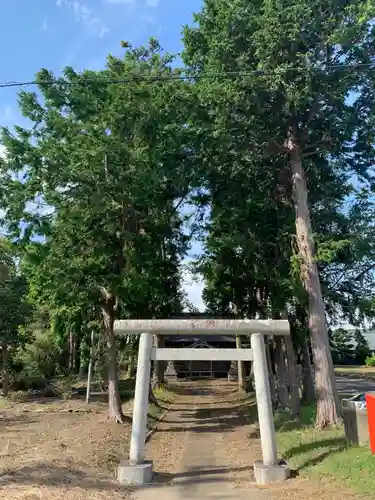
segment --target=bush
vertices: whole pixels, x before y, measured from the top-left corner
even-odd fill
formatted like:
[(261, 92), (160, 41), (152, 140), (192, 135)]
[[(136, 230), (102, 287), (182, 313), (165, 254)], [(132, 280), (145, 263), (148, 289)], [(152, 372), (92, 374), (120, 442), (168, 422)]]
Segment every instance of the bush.
[(349, 331), (342, 328), (339, 328), (330, 332), (330, 345), (333, 363), (338, 365), (343, 364), (347, 364), (349, 360), (353, 359), (355, 355), (352, 332)]
[(13, 374), (12, 389), (18, 390), (43, 389), (46, 385), (47, 381), (59, 373), (59, 368), (60, 350), (54, 337), (48, 332), (42, 332), (37, 335), (32, 344), (28, 344), (14, 356), (13, 363), (17, 368)]
[(371, 367), (375, 367), (375, 354), (370, 355), (372, 356), (367, 356), (365, 360), (365, 362), (366, 366)]
[(366, 358), (370, 356), (370, 348), (369, 343), (365, 336), (363, 335), (361, 331), (357, 329), (354, 334), (353, 338), (355, 342), (356, 346), (355, 347), (355, 354), (356, 360), (359, 364), (363, 365), (365, 362)]

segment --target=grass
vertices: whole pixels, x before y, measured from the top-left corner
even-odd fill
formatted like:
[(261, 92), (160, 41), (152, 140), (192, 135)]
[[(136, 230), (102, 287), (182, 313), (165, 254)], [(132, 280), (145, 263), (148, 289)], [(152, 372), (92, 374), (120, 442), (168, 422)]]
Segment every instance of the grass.
[(154, 394), (158, 401), (157, 405), (152, 403), (149, 405), (148, 416), (148, 425), (149, 429), (152, 429), (167, 410), (168, 406), (172, 403), (175, 397), (174, 393), (170, 389), (170, 387), (166, 388), (164, 387), (160, 387), (154, 390)]
[(348, 446), (345, 439), (343, 427), (335, 428), (322, 431), (317, 431), (314, 426), (315, 416), (315, 410), (311, 405), (302, 408), (300, 421), (291, 420), (287, 412), (277, 412), (275, 419), (279, 448), (281, 454), (289, 463), (292, 469), (302, 476), (308, 476), (315, 480), (327, 480), (335, 482), (341, 487), (345, 487), (362, 494), (372, 497), (375, 490), (375, 458), (367, 447), (360, 447)]

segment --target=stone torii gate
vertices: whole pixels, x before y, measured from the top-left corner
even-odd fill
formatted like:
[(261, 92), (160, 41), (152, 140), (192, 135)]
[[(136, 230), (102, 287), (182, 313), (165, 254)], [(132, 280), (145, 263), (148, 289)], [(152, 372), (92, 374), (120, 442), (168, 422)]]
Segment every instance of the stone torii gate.
[[(195, 319), (173, 320), (115, 320), (114, 330), (117, 335), (140, 335), (130, 449), (129, 458), (118, 466), (117, 477), (121, 484), (145, 484), (151, 482), (153, 477), (153, 462), (145, 460), (145, 443), (147, 428), (148, 398), (151, 370), (151, 361), (158, 360), (166, 361), (175, 360), (218, 360), (239, 361), (250, 360), (254, 362), (254, 376), (263, 461), (254, 462), (254, 472), (256, 480), (260, 485), (289, 478), (289, 469), (286, 463), (278, 459), (277, 454), (276, 439), (268, 374), (264, 335), (290, 335), (289, 322), (286, 320), (257, 320)], [(157, 348), (153, 347), (153, 334), (174, 335), (211, 335), (219, 333), (230, 335), (238, 335), (251, 334), (251, 349), (227, 349)]]

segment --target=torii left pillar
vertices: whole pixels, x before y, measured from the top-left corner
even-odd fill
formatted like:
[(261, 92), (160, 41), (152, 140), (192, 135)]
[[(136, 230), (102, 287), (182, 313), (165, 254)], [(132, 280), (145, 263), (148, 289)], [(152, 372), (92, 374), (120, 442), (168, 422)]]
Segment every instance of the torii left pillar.
[(151, 371), (151, 351), (153, 343), (153, 335), (150, 333), (142, 333), (140, 337), (138, 354), (137, 373), (137, 377), (135, 390), (133, 416), (129, 460), (121, 462), (117, 470), (117, 479), (122, 484), (131, 484), (138, 485), (150, 483), (153, 478), (153, 466), (152, 461), (145, 460), (144, 453), (147, 428), (149, 390)]

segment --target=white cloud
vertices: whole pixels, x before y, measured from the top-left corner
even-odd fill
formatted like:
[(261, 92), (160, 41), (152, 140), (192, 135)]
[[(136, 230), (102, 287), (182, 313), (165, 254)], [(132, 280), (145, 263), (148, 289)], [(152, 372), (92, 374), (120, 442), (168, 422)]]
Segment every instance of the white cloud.
[(160, 2), (160, 0), (146, 0), (146, 4), (148, 7), (152, 7), (155, 8), (159, 6)]
[(98, 34), (99, 38), (101, 38), (106, 35), (106, 34), (110, 32), (110, 29), (107, 27), (105, 26), (101, 28)]
[(98, 16), (80, 0), (57, 0), (56, 4), (58, 8), (66, 8), (73, 13), (76, 22), (84, 26), (87, 30), (95, 35), (99, 36), (100, 38), (107, 34), (110, 30), (101, 17)]
[(41, 25), (42, 30), (47, 31), (48, 29), (48, 24), (46, 20), (44, 20), (42, 26)]

